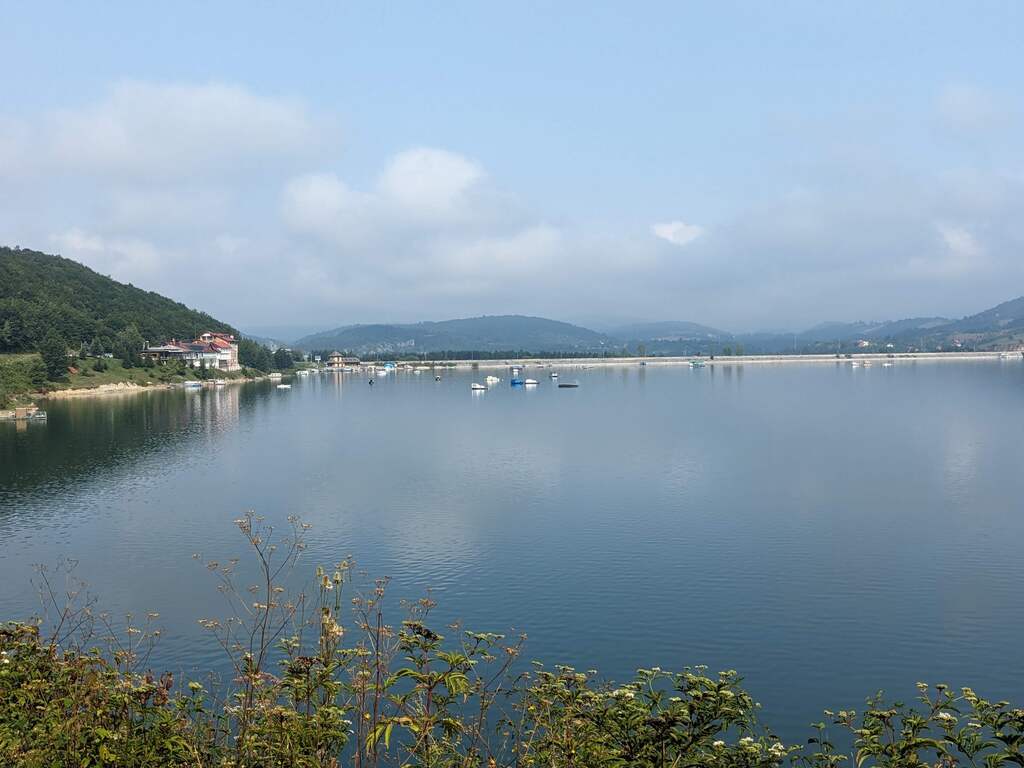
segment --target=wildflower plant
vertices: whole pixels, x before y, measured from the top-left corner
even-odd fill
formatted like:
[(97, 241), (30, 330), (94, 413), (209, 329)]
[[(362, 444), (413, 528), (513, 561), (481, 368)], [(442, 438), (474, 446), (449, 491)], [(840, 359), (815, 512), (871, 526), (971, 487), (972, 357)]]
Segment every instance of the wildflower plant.
[(249, 514), (235, 521), (248, 547), (252, 568), (196, 557), (213, 575), (229, 609), (227, 618), (200, 619), (225, 653), (234, 674), (224, 690), (150, 671), (153, 648), (161, 636), (156, 612), (117, 620), (93, 610), (95, 601), (73, 576), (73, 564), (37, 570), (36, 581), (45, 608), (34, 622), (0, 624), (0, 766), (187, 766), (194, 768), (375, 768), (390, 766), (433, 768), (829, 768), (924, 768), (1024, 766), (1024, 710), (980, 697), (972, 690), (919, 684), (917, 705), (887, 704), (880, 694), (868, 700), (865, 711), (827, 711), (803, 747), (784, 744), (757, 720), (758, 707), (734, 670), (639, 668), (631, 681), (616, 686), (601, 681), (594, 671), (522, 662), (524, 638), (466, 631), (461, 625), (433, 626), (434, 602), (430, 597), (401, 605), (402, 619), (391, 623), (387, 578), (363, 584), (351, 558), (318, 569), (306, 590), (290, 590), (309, 526), (294, 518), (280, 537), (264, 519)]

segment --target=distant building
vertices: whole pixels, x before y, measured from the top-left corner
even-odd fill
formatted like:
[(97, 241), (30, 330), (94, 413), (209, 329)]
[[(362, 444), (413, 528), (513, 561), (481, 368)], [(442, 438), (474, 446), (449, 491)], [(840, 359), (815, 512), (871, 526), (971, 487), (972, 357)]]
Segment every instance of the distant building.
[(232, 334), (205, 332), (192, 341), (182, 341), (172, 340), (165, 344), (156, 346), (149, 346), (143, 351), (144, 355), (160, 363), (177, 360), (196, 368), (204, 367), (224, 371), (236, 371), (241, 369), (238, 357), (238, 342)]
[(326, 367), (333, 368), (354, 367), (361, 365), (359, 357), (344, 356), (339, 351), (334, 351), (327, 356)]

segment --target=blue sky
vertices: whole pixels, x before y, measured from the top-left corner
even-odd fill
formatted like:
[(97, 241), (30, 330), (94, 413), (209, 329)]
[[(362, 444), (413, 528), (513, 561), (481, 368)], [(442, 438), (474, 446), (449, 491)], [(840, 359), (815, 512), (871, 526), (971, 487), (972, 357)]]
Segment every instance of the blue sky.
[(568, 319), (687, 319), (734, 329), (800, 327), (824, 320), (969, 313), (1024, 292), (1024, 162), (1021, 150), (1024, 6), (1018, 3), (674, 3), (232, 4), (175, 4), (173, 12), (145, 4), (13, 4), (3, 9), (0, 34), (8, 75), (0, 80), (0, 241), (61, 253), (120, 279), (163, 292), (242, 325), (321, 325), (518, 312)]

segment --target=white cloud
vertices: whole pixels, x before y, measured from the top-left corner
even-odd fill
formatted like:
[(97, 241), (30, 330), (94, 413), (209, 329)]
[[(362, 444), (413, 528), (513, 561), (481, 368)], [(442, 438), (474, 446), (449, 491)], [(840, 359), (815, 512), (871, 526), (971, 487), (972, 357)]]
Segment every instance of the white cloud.
[(654, 224), (651, 228), (654, 235), (676, 246), (684, 247), (698, 238), (704, 233), (704, 229), (698, 225), (688, 224), (682, 221), (678, 220), (664, 223)]
[(972, 232), (964, 227), (941, 222), (934, 225), (942, 248), (926, 256), (915, 256), (908, 261), (908, 272), (921, 277), (934, 279), (965, 278), (975, 271), (983, 269), (987, 266), (985, 249)]
[(983, 249), (973, 234), (965, 228), (946, 224), (937, 224), (937, 229), (943, 242), (953, 256), (967, 260), (975, 259), (983, 253)]
[(242, 87), (220, 83), (195, 85), (126, 81), (113, 86), (100, 100), (84, 106), (61, 109), (33, 120), (32, 131), (10, 121), (0, 124), (0, 160), (14, 145), (19, 149), (22, 170), (94, 175), (106, 179), (157, 181), (219, 177), (225, 174), (255, 175), (284, 163), (310, 156), (321, 145), (323, 129), (296, 103), (256, 95)]
[(379, 193), (391, 199), (413, 216), (429, 220), (444, 219), (465, 214), (472, 188), (483, 179), (484, 174), (479, 165), (460, 155), (439, 149), (427, 148), (416, 148), (399, 153), (390, 162), (381, 175), (378, 184)]
[[(0, 116), (0, 241), (55, 250), (113, 276), (167, 294), (233, 322), (277, 321), (275, 310), (325, 325), (386, 319), (415, 319), (510, 311), (559, 316), (603, 313), (697, 320), (734, 328), (909, 314), (967, 313), (1007, 295), (1007, 285), (1024, 280), (1023, 174), (1011, 163), (993, 170), (984, 162), (917, 171), (896, 163), (883, 147), (835, 155), (811, 150), (797, 172), (760, 189), (753, 204), (740, 195), (706, 227), (673, 219), (638, 229), (584, 215), (573, 222), (533, 210), (510, 195), (480, 162), (451, 150), (418, 146), (383, 159), (367, 185), (354, 184), (339, 165), (339, 146), (326, 146), (324, 123), (294, 103), (222, 84), (121, 83), (93, 103), (46, 114)], [(986, 112), (988, 101), (952, 91), (946, 107), (961, 118)], [(674, 249), (686, 247), (685, 264)]]
[(57, 253), (85, 264), (100, 273), (115, 276), (121, 281), (146, 283), (163, 265), (162, 255), (152, 243), (136, 238), (109, 238), (77, 228), (72, 228), (62, 233), (51, 235), (50, 240)]

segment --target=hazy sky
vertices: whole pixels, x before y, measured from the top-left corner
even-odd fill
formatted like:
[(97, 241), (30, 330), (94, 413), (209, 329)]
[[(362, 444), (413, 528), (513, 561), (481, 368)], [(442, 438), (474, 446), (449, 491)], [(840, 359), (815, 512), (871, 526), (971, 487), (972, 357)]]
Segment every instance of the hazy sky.
[(113, 277), (166, 294), (241, 326), (314, 325), (519, 312), (580, 321), (599, 318), (696, 320), (734, 330), (807, 326), (820, 321), (972, 313), (1024, 291), (1024, 2), (680, 2), (659, 3), (124, 3), (7, 3), (0, 12), (0, 242), (64, 254)]

